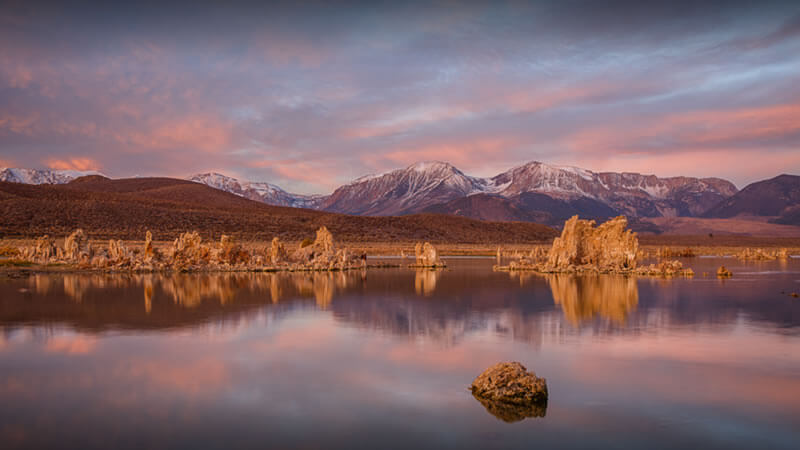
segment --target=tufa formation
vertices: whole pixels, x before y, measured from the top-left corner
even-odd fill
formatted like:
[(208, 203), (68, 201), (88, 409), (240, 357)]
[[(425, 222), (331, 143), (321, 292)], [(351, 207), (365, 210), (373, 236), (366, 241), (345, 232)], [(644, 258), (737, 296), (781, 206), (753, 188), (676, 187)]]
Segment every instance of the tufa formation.
[(683, 268), (682, 262), (665, 260), (648, 266), (639, 266), (638, 261), (641, 256), (637, 235), (627, 228), (627, 219), (623, 216), (616, 217), (596, 227), (594, 220), (581, 220), (576, 215), (566, 221), (561, 236), (555, 239), (549, 251), (535, 249), (528, 255), (511, 262), (506, 266), (496, 266), (494, 270), (528, 270), (544, 273), (608, 273), (671, 276), (693, 276), (693, 270)]
[(82, 269), (91, 269), (144, 272), (165, 271), (332, 271), (366, 267), (366, 259), (351, 255), (346, 248), (337, 250), (332, 234), (323, 226), (316, 232), (316, 240), (309, 245), (299, 248), (292, 253), (275, 237), (271, 245), (262, 251), (250, 251), (230, 236), (223, 234), (218, 242), (204, 242), (198, 232), (181, 233), (166, 249), (159, 250), (154, 246), (152, 233), (148, 231), (142, 248), (130, 248), (121, 240), (110, 240), (107, 247), (92, 248), (84, 231), (79, 229), (69, 235), (64, 241), (63, 247), (58, 247), (53, 239), (46, 235), (36, 240), (35, 246), (23, 248), (19, 252), (22, 260), (42, 265), (55, 264), (67, 264)]

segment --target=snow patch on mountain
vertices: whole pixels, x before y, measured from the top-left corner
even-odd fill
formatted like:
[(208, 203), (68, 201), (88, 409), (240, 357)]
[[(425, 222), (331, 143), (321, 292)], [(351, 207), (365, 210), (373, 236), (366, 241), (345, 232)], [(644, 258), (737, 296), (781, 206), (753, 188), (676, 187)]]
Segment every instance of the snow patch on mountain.
[(278, 206), (285, 206), (301, 208), (315, 208), (317, 204), (323, 200), (325, 196), (292, 194), (273, 184), (263, 182), (241, 181), (235, 178), (214, 172), (191, 175), (187, 180), (196, 182), (246, 198)]
[(47, 169), (42, 170), (38, 169), (14, 168), (6, 168), (4, 167), (0, 169), (0, 181), (39, 185), (40, 184), (64, 184), (69, 182), (76, 178), (89, 175), (103, 175), (96, 171), (57, 170)]

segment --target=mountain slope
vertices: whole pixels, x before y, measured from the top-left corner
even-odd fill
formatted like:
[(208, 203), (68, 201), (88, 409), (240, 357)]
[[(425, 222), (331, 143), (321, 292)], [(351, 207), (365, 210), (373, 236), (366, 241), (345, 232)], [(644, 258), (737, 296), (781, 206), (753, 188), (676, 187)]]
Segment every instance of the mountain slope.
[(527, 221), (556, 226), (562, 225), (565, 220), (574, 215), (601, 221), (617, 216), (619, 212), (603, 203), (588, 197), (580, 197), (568, 199), (555, 198), (545, 194), (533, 192), (524, 192), (507, 199), (497, 194), (475, 194), (428, 207), (423, 212), (457, 215), (482, 220)]
[(773, 221), (777, 223), (790, 224), (800, 224), (800, 176), (783, 174), (774, 178), (750, 184), (736, 194), (722, 202), (705, 213), (704, 217), (717, 218), (727, 218), (739, 216), (771, 216), (776, 217)]
[[(436, 161), (415, 163), (405, 168), (377, 175), (366, 176), (340, 187), (329, 196), (292, 194), (270, 183), (243, 181), (217, 173), (204, 173), (191, 176), (190, 180), (248, 199), (272, 205), (315, 209), (346, 214), (371, 216), (400, 215), (428, 212), (459, 215), (484, 220), (513, 220), (557, 224), (574, 214), (599, 219), (621, 214), (634, 218), (661, 217), (698, 217), (737, 192), (734, 184), (717, 178), (659, 177), (634, 173), (594, 172), (574, 167), (550, 165), (535, 161), (514, 168), (490, 178), (480, 178), (469, 176), (450, 164)], [(25, 176), (15, 176), (14, 180), (66, 182), (69, 178)]]
[(702, 179), (686, 177), (660, 178), (653, 175), (644, 175), (636, 173), (599, 173), (572, 167), (554, 166), (535, 161), (514, 168), (490, 179), (490, 183), (505, 197), (511, 197), (527, 192), (539, 192), (555, 198), (573, 199), (582, 197), (596, 200), (619, 212), (635, 217), (694, 216), (701, 214), (722, 200), (734, 194), (737, 190), (732, 183), (716, 178), (706, 178)]
[(18, 168), (0, 168), (0, 181), (30, 184), (63, 184), (81, 176), (92, 175), (100, 175), (95, 171), (54, 170), (45, 170)]
[(257, 182), (243, 181), (214, 172), (192, 175), (188, 180), (207, 185), (211, 187), (241, 196), (253, 200), (260, 201), (267, 204), (279, 206), (288, 206), (302, 208), (314, 208), (326, 197), (322, 196), (311, 196), (296, 194), (290, 194), (277, 186), (266, 182)]
[(337, 189), (320, 205), (321, 209), (328, 211), (361, 215), (394, 215), (420, 212), (428, 206), (466, 196), (473, 193), (482, 192), (486, 189), (486, 181), (481, 179), (468, 176), (450, 164), (442, 162), (420, 162), (407, 167), (383, 174), (363, 177)]
[(427, 240), (438, 242), (484, 243), (491, 242), (543, 242), (556, 236), (555, 229), (531, 223), (511, 223), (483, 222), (464, 218), (438, 215), (412, 215), (400, 217), (363, 217), (268, 205), (190, 181), (165, 178), (142, 178), (111, 180), (103, 177), (93, 176), (76, 179), (68, 184), (52, 185), (33, 185), (0, 181), (0, 229), (5, 237), (35, 237), (45, 234), (63, 236), (77, 228), (83, 228), (93, 238), (111, 238), (142, 239), (146, 230), (151, 230), (157, 240), (172, 240), (184, 231), (198, 230), (207, 238), (218, 239), (222, 233), (242, 238), (267, 241), (276, 236), (286, 239), (300, 239), (311, 236), (319, 226), (326, 225), (338, 240), (357, 241), (404, 241)]

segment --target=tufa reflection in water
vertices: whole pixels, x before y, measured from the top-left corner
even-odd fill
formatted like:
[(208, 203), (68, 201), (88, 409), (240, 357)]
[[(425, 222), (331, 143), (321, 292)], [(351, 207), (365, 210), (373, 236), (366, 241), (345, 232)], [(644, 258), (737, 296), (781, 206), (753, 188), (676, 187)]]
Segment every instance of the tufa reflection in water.
[(415, 292), (419, 295), (429, 296), (433, 294), (436, 288), (437, 281), (442, 271), (441, 269), (417, 269), (415, 273)]
[(167, 298), (176, 306), (190, 309), (197, 308), (206, 302), (212, 302), (224, 306), (231, 303), (242, 293), (267, 294), (272, 303), (278, 303), (282, 298), (313, 297), (320, 308), (324, 309), (329, 306), (336, 292), (345, 289), (356, 281), (365, 281), (365, 271), (352, 272), (301, 272), (289, 274), (272, 273), (262, 274), (245, 273), (171, 274), (139, 274), (110, 276), (103, 274), (92, 275), (82, 274), (39, 274), (30, 278), (31, 290), (41, 296), (63, 296), (79, 304), (92, 296), (101, 296), (110, 290), (141, 290), (144, 301), (144, 310), (148, 313), (152, 312), (154, 301)]
[(566, 319), (572, 324), (576, 326), (599, 317), (621, 325), (625, 324), (629, 315), (636, 310), (639, 298), (636, 278), (624, 275), (608, 274), (583, 275), (567, 274), (517, 274), (511, 273), (512, 278), (519, 277), (521, 286), (532, 277), (542, 277), (546, 279), (551, 290), (554, 303), (560, 307)]

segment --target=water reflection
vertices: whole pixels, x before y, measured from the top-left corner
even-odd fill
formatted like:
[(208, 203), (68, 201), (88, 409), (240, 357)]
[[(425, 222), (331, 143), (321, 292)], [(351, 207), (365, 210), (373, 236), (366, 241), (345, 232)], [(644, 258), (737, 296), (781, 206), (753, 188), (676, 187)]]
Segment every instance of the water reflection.
[(200, 325), (217, 321), (234, 323), (258, 310), (274, 316), (311, 305), (321, 311), (329, 311), (335, 320), (357, 327), (398, 335), (421, 336), (451, 347), (468, 335), (484, 331), (530, 343), (540, 343), (543, 338), (565, 336), (588, 328), (597, 334), (634, 332), (647, 324), (703, 324), (732, 327), (741, 313), (746, 312), (751, 318), (779, 326), (781, 333), (799, 334), (800, 304), (779, 292), (796, 289), (791, 272), (787, 272), (783, 288), (768, 280), (748, 282), (746, 273), (724, 284), (715, 279), (677, 280), (647, 279), (611, 275), (595, 276), (514, 274), (511, 283), (506, 274), (483, 270), (415, 271), (337, 272), (293, 273), (155, 274), (106, 275), (42, 274), (0, 285), (0, 323), (8, 325), (31, 323), (67, 323), (82, 329), (131, 328), (166, 328)]
[(545, 417), (547, 408), (547, 401), (526, 405), (518, 405), (490, 400), (473, 394), (473, 397), (483, 405), (486, 411), (498, 419), (508, 423), (514, 423), (529, 418), (541, 418)]
[(422, 295), (429, 296), (433, 294), (436, 288), (436, 283), (442, 271), (441, 269), (417, 269), (415, 273), (415, 290), (418, 295)]
[(585, 275), (551, 274), (546, 277), (551, 289), (554, 302), (562, 308), (565, 317), (574, 325), (600, 317), (611, 320), (619, 324), (624, 324), (630, 313), (636, 310), (639, 298), (636, 278), (619, 275)]
[[(779, 292), (797, 288), (800, 261), (790, 261), (787, 273), (774, 271), (780, 264), (731, 268), (740, 275), (722, 284), (715, 277), (678, 280), (540, 276), (515, 279), (492, 271), (489, 262), (455, 261), (447, 271), (428, 274), (407, 270), (372, 271), (365, 273), (134, 275), (111, 276), (43, 275), (0, 282), (0, 403), (14, 408), (0, 408), (0, 440), (8, 447), (49, 448), (68, 442), (80, 448), (101, 448), (110, 441), (136, 447), (234, 447), (234, 441), (278, 447), (527, 448), (533, 441), (545, 447), (692, 448), (765, 448), (793, 448), (799, 438), (800, 302)], [(465, 387), (479, 372), (499, 361), (520, 361), (549, 380), (552, 401), (544, 408), (522, 410), (477, 402)], [(703, 270), (709, 271), (721, 263), (711, 260)]]

